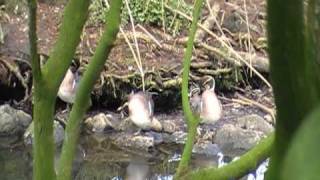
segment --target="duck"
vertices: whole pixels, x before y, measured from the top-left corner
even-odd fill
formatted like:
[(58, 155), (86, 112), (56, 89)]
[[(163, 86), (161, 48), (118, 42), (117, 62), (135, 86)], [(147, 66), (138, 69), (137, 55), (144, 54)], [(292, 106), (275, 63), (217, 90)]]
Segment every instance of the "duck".
[(134, 93), (133, 92), (129, 95), (128, 102), (129, 118), (135, 125), (143, 130), (148, 130), (152, 129), (157, 131), (161, 131), (162, 130), (162, 126), (160, 122), (154, 117), (154, 102), (152, 98), (152, 94), (148, 92), (138, 91), (140, 92)]
[(58, 97), (63, 101), (69, 104), (73, 104), (75, 100), (75, 97), (78, 86), (80, 79), (79, 74), (76, 72), (71, 70), (74, 70), (71, 68), (69, 68), (66, 73), (62, 82), (60, 85), (58, 92)]
[[(216, 93), (215, 92), (215, 82), (214, 78), (210, 76), (206, 76), (205, 79), (206, 79), (204, 83), (203, 84), (205, 85), (205, 89), (200, 96), (200, 88), (190, 99), (190, 103), (192, 108), (194, 112), (200, 115), (200, 119), (201, 119), (200, 123), (209, 124), (215, 124), (222, 116), (222, 107), (221, 103), (217, 97)], [(211, 88), (207, 83), (211, 81), (212, 81), (212, 83)]]

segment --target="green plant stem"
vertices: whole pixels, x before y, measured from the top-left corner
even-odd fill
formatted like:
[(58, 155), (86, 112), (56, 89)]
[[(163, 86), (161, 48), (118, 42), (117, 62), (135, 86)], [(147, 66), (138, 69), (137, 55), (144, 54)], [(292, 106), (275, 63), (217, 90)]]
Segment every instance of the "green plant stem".
[(42, 179), (50, 180), (55, 179), (54, 162), (54, 149), (53, 126), (53, 119), (55, 100), (55, 96), (47, 95), (44, 83), (39, 82), (34, 85), (34, 105), (33, 110), (34, 134), (33, 155), (34, 153), (33, 159), (34, 157), (33, 164), (33, 175), (35, 180), (44, 180)]
[(52, 95), (47, 96), (44, 92), (48, 92), (45, 89), (46, 87), (41, 75), (40, 63), (37, 48), (36, 20), (37, 4), (37, 0), (28, 0), (29, 14), (29, 35), (30, 51), (32, 70), (33, 75), (34, 95), (33, 120), (34, 118), (34, 139), (33, 152), (34, 156), (33, 163), (33, 177), (37, 180), (46, 179), (50, 180), (55, 179), (54, 164), (54, 155), (53, 132), (53, 110), (55, 99)]
[(61, 82), (64, 76), (72, 61), (76, 48), (80, 41), (80, 37), (82, 32), (83, 27), (86, 21), (88, 14), (88, 8), (91, 1), (85, 0), (69, 0), (65, 8), (62, 23), (57, 41), (52, 52), (47, 62), (43, 68), (43, 75), (53, 93), (57, 94), (58, 89)]
[(29, 37), (30, 49), (31, 61), (33, 78), (35, 81), (39, 81), (40, 79), (41, 71), (40, 66), (40, 62), (37, 50), (37, 36), (36, 31), (37, 33), (36, 22), (37, 3), (37, 1), (35, 0), (28, 0), (29, 14)]
[(203, 169), (186, 174), (183, 179), (201, 179), (205, 180), (208, 179), (221, 180), (238, 179), (245, 175), (247, 173), (251, 170), (253, 170), (264, 160), (271, 156), (271, 150), (273, 146), (274, 140), (274, 133), (270, 135), (265, 139), (261, 140), (262, 141), (248, 152), (240, 157), (241, 158), (226, 165), (220, 168), (215, 167)]
[(315, 59), (316, 62), (314, 68), (318, 71), (319, 71), (320, 65), (320, 51), (319, 53), (320, 45), (320, 25), (319, 27), (320, 19), (320, 11), (318, 10), (320, 6), (320, 2), (316, 0), (309, 0), (308, 3), (307, 11), (306, 28), (306, 44), (308, 53), (305, 55), (309, 56), (305, 58), (310, 59)]
[(119, 30), (122, 1), (120, 0), (111, 1), (110, 9), (106, 18), (105, 30), (100, 40), (99, 44), (93, 57), (89, 64), (79, 85), (79, 88), (76, 95), (76, 99), (70, 115), (66, 129), (65, 138), (62, 151), (60, 162), (59, 164), (58, 177), (59, 180), (66, 179), (66, 180), (71, 179), (72, 162), (74, 157), (77, 142), (79, 137), (80, 127), (80, 123), (88, 107), (90, 95), (96, 80), (99, 77), (100, 73), (103, 69), (106, 60), (112, 48), (114, 42), (117, 36)]
[(34, 139), (33, 152), (34, 162), (33, 171), (35, 180), (50, 180), (56, 178), (54, 167), (54, 154), (53, 121), (56, 96), (59, 86), (70, 63), (76, 47), (80, 40), (81, 31), (87, 16), (87, 10), (90, 2), (86, 0), (70, 0), (66, 7), (59, 37), (53, 52), (41, 72), (39, 58), (37, 54), (36, 31), (36, 1), (29, 0), (30, 14), (30, 31), (29, 35), (31, 51), (33, 76), (34, 94), (33, 98), (34, 102), (33, 114), (34, 128)]
[(191, 25), (191, 29), (189, 33), (189, 38), (187, 44), (187, 48), (184, 57), (183, 64), (183, 68), (182, 91), (182, 103), (183, 107), (184, 115), (186, 119), (188, 127), (188, 135), (184, 150), (182, 156), (182, 158), (180, 162), (176, 173), (175, 178), (179, 178), (188, 168), (190, 160), (192, 153), (192, 149), (196, 133), (196, 129), (199, 123), (199, 119), (193, 115), (190, 107), (188, 95), (188, 85), (190, 68), (192, 52), (194, 41), (195, 33), (197, 28), (197, 24), (200, 14), (201, 7), (203, 3), (203, 0), (196, 0), (195, 3), (193, 14), (193, 20)]
[(304, 1), (300, 0), (284, 1), (272, 0), (268, 0), (267, 13), (268, 27), (268, 41), (270, 61), (270, 69), (277, 110), (277, 120), (275, 146), (271, 160), (271, 165), (268, 174), (268, 179), (276, 180), (280, 179), (279, 175), (282, 170), (283, 160), (293, 136), (301, 124), (304, 118), (318, 103), (320, 99), (319, 73), (317, 61), (312, 54), (319, 50), (309, 44), (310, 40), (310, 32), (305, 31), (304, 12)]

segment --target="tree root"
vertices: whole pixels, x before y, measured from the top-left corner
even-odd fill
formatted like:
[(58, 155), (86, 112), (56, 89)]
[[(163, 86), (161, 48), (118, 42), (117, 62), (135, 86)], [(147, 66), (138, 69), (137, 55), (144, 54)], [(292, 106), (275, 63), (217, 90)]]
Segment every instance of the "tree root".
[(25, 93), (24, 97), (22, 101), (26, 101), (30, 96), (29, 92), (28, 83), (30, 79), (30, 76), (26, 76), (26, 78), (23, 77), (20, 72), (21, 72), (19, 66), (16, 64), (11, 62), (10, 64), (8, 61), (1, 58), (0, 57), (0, 62), (4, 65), (6, 66), (9, 71), (10, 72), (14, 74), (24, 88), (25, 89)]

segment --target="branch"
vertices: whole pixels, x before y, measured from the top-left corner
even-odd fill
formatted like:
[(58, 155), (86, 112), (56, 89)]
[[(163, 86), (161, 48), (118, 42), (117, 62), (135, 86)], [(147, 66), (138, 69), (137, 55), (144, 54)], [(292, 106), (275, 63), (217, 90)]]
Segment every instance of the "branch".
[(239, 179), (251, 170), (254, 170), (261, 162), (269, 157), (270, 157), (272, 148), (274, 143), (274, 137), (275, 139), (274, 133), (273, 133), (266, 138), (267, 139), (261, 140), (261, 142), (248, 152), (242, 156), (238, 160), (234, 161), (227, 165), (220, 168), (215, 168), (217, 167), (203, 169), (193, 172), (186, 174), (184, 178), (187, 179), (220, 179), (218, 180), (227, 179), (225, 180), (232, 179)]
[(194, 41), (194, 39), (197, 27), (197, 23), (200, 15), (201, 5), (202, 7), (203, 0), (196, 0), (195, 3), (193, 15), (193, 21), (192, 19), (191, 29), (189, 33), (189, 37), (187, 45), (187, 48), (184, 57), (183, 64), (183, 68), (182, 91), (182, 101), (184, 116), (186, 117), (188, 128), (188, 135), (187, 139), (182, 156), (182, 158), (179, 164), (175, 177), (178, 178), (188, 169), (189, 164), (192, 152), (192, 149), (196, 133), (196, 129), (198, 124), (199, 124), (199, 119), (193, 115), (190, 106), (188, 96), (188, 86), (189, 76), (191, 61), (192, 52)]
[(61, 27), (60, 28), (60, 32), (57, 41), (48, 61), (45, 65), (42, 72), (45, 80), (47, 81), (49, 89), (53, 91), (52, 93), (56, 95), (60, 84), (71, 62), (75, 52), (76, 48), (80, 41), (80, 37), (82, 32), (82, 30), (87, 18), (90, 1), (86, 0), (70, 0), (65, 8)]
[(37, 83), (40, 79), (41, 77), (40, 61), (37, 50), (37, 32), (36, 23), (37, 17), (36, 19), (37, 5), (37, 1), (35, 0), (28, 0), (29, 14), (29, 38), (30, 50), (31, 62), (33, 78)]
[(117, 34), (119, 30), (121, 8), (122, 4), (122, 0), (115, 0), (111, 2), (111, 7), (105, 21), (109, 23), (105, 25), (105, 31), (102, 36), (98, 46), (95, 53), (88, 66), (88, 68), (85, 72), (83, 77), (79, 84), (79, 88), (77, 92), (75, 101), (66, 127), (65, 138), (60, 161), (58, 172), (58, 179), (71, 179), (72, 162), (74, 157), (76, 146), (78, 139), (80, 131), (80, 123), (89, 105), (90, 92), (91, 92), (94, 86), (95, 82), (103, 69), (106, 60), (111, 50)]

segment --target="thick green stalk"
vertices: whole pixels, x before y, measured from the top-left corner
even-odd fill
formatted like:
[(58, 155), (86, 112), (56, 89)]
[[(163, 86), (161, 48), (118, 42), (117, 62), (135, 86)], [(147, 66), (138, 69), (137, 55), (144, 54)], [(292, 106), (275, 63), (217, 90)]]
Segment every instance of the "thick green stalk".
[(37, 1), (35, 0), (28, 0), (29, 14), (29, 36), (30, 52), (31, 58), (32, 72), (34, 81), (39, 81), (40, 79), (41, 70), (40, 67), (40, 62), (37, 49), (37, 36), (36, 31), (37, 33), (36, 22), (37, 3)]
[(271, 156), (271, 150), (273, 146), (274, 140), (274, 134), (270, 134), (267, 138), (263, 140), (257, 145), (248, 152), (246, 154), (242, 155), (240, 159), (236, 160), (225, 166), (220, 168), (213, 167), (199, 170), (185, 175), (183, 179), (191, 179), (189, 180), (195, 179), (204, 180), (209, 179), (220, 180), (239, 179), (251, 170), (253, 170), (257, 167), (258, 163), (259, 163)]
[(187, 48), (184, 57), (183, 64), (183, 68), (182, 91), (182, 103), (183, 107), (184, 115), (187, 121), (188, 129), (188, 136), (184, 149), (182, 156), (182, 158), (180, 162), (176, 173), (175, 178), (179, 178), (188, 168), (190, 160), (192, 153), (192, 149), (196, 133), (196, 129), (199, 123), (199, 119), (193, 115), (190, 106), (188, 96), (188, 85), (190, 68), (192, 52), (194, 41), (195, 33), (197, 28), (197, 24), (200, 14), (201, 7), (203, 3), (203, 0), (196, 0), (195, 3), (193, 14), (193, 20), (191, 25), (191, 29), (189, 33), (189, 36), (187, 44)]
[(54, 162), (54, 150), (53, 125), (53, 119), (55, 100), (55, 96), (45, 94), (46, 90), (43, 86), (45, 87), (43, 83), (39, 82), (34, 87), (34, 104), (33, 111), (34, 133), (33, 156), (33, 179), (37, 180), (41, 180), (45, 179), (47, 180), (51, 180), (55, 179)]
[(34, 141), (33, 150), (34, 164), (33, 169), (34, 175), (34, 179), (39, 180), (47, 179), (48, 180), (55, 179), (54, 160), (54, 149), (53, 128), (54, 106), (59, 85), (70, 63), (76, 47), (79, 42), (81, 32), (87, 16), (89, 1), (85, 0), (70, 0), (66, 7), (61, 29), (58, 40), (53, 52), (50, 56), (50, 58), (41, 73), (39, 58), (37, 53), (36, 32), (36, 0), (29, 0), (30, 14), (30, 20), (29, 24), (30, 28), (29, 36), (30, 42), (30, 49), (32, 60), (32, 65), (34, 93), (33, 99), (34, 101), (33, 115), (34, 127)]
[(274, 180), (280, 179), (279, 175), (282, 168), (283, 159), (294, 134), (301, 124), (304, 118), (318, 103), (320, 98), (319, 94), (320, 92), (319, 79), (320, 75), (314, 54), (319, 50), (314, 46), (309, 43), (312, 38), (311, 31), (305, 31), (304, 14), (304, 1), (300, 0), (285, 0), (281, 1), (275, 0), (268, 0), (268, 5), (267, 9), (268, 17), (268, 37), (270, 61), (270, 69), (277, 110), (277, 120), (275, 146), (274, 151), (272, 154), (270, 171), (268, 178)]
[(76, 48), (80, 41), (80, 37), (82, 32), (83, 27), (86, 21), (88, 13), (88, 9), (90, 2), (89, 0), (69, 0), (65, 8), (58, 38), (53, 50), (48, 61), (43, 68), (43, 75), (45, 80), (48, 84), (48, 86), (56, 95), (60, 84), (66, 72), (70, 65), (74, 55)]
[(37, 6), (37, 0), (28, 0), (29, 14), (29, 33), (30, 53), (32, 69), (33, 76), (34, 94), (34, 109), (33, 107), (34, 130), (33, 161), (33, 178), (37, 180), (46, 179), (50, 180), (55, 179), (54, 164), (53, 123), (53, 109), (55, 100), (55, 96), (51, 95), (47, 96), (44, 92), (46, 92), (46, 87), (42, 79), (39, 58), (37, 50), (36, 18)]
[(58, 176), (59, 180), (65, 179), (67, 180), (71, 179), (72, 163), (73, 161), (80, 130), (80, 123), (88, 107), (89, 97), (94, 85), (100, 74), (103, 69), (105, 62), (111, 50), (119, 29), (120, 22), (120, 18), (122, 2), (121, 0), (115, 0), (111, 2), (111, 6), (106, 19), (107, 24), (105, 26), (105, 30), (101, 38), (98, 46), (94, 55), (89, 64), (79, 85), (79, 88), (76, 95), (76, 99), (71, 112), (66, 129), (65, 138), (59, 165)]

